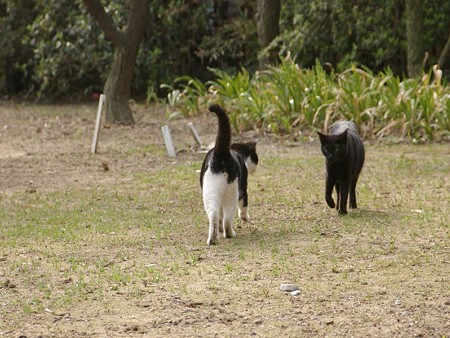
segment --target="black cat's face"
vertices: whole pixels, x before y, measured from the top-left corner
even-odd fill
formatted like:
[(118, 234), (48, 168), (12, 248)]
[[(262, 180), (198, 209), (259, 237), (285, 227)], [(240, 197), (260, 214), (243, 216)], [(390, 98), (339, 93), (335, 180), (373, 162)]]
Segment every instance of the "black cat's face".
[(236, 151), (240, 153), (245, 158), (245, 162), (249, 173), (253, 173), (256, 169), (259, 159), (256, 150), (256, 142), (249, 142), (245, 143), (233, 143), (230, 148), (231, 149)]
[(347, 129), (343, 133), (335, 135), (328, 135), (322, 134), (318, 132), (321, 144), (321, 150), (323, 154), (330, 163), (338, 162), (346, 157), (348, 152), (347, 143)]

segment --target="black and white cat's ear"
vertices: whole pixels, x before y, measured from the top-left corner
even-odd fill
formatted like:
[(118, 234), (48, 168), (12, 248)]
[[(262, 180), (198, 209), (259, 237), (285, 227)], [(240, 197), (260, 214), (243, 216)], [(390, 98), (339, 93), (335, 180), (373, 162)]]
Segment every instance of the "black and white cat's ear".
[(256, 150), (257, 141), (250, 141), (252, 142), (248, 142), (249, 147), (254, 150), (255, 148)]

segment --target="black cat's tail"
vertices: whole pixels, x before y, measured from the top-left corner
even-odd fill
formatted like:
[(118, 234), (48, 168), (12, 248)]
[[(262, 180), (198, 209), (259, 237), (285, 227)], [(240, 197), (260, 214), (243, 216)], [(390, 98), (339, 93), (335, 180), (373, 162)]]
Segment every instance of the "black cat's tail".
[(218, 119), (218, 133), (216, 138), (214, 152), (217, 154), (229, 154), (230, 150), (231, 140), (231, 128), (230, 124), (229, 119), (225, 111), (217, 104), (213, 104), (209, 106), (209, 110), (217, 115)]

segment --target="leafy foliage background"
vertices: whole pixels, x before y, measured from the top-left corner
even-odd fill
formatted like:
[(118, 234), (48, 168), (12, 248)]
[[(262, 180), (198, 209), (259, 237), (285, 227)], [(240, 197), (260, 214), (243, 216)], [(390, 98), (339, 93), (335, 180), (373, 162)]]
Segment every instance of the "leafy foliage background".
[[(281, 33), (268, 49), (259, 52), (255, 20), (256, 10), (256, 1), (235, 1), (238, 5), (232, 13), (214, 8), (213, 0), (148, 0), (152, 15), (145, 40), (141, 46), (134, 77), (133, 96), (152, 100), (168, 93), (159, 85), (172, 82), (181, 75), (188, 75), (205, 81), (214, 79), (214, 74), (207, 69), (211, 67), (234, 73), (244, 67), (251, 72), (257, 69), (258, 57), (268, 52), (284, 56), (289, 53), (304, 67), (312, 67), (318, 61), (337, 71), (345, 69), (351, 65), (365, 66), (374, 71), (390, 68), (395, 74), (404, 75), (406, 67), (404, 1), (386, 0), (361, 0), (343, 1), (310, 0), (304, 1), (282, 0)], [(70, 98), (77, 100), (87, 98), (93, 93), (101, 92), (112, 58), (112, 46), (106, 39), (95, 21), (87, 12), (81, 0), (70, 1), (18, 0), (0, 0), (0, 94), (21, 95), (27, 98), (53, 99)], [(443, 0), (424, 0), (424, 33), (428, 54), (427, 69), (435, 63), (448, 37), (450, 24), (450, 2)], [(103, 2), (120, 29), (125, 25), (127, 11), (125, 1), (113, 0)]]

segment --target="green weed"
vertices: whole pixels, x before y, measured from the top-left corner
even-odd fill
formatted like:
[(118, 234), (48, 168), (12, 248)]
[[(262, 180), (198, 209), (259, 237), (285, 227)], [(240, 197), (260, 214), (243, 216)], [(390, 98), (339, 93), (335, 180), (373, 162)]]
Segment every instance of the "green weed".
[(243, 68), (234, 75), (215, 69), (210, 69), (217, 78), (204, 84), (193, 78), (185, 77), (178, 79), (173, 86), (165, 86), (170, 89), (166, 102), (170, 111), (179, 112), (186, 116), (194, 115), (207, 108), (208, 104), (214, 101), (221, 103), (227, 108), (233, 128), (237, 131), (255, 129), (273, 133), (284, 134), (295, 133), (299, 130), (326, 130), (331, 123), (340, 119), (352, 120), (358, 125), (364, 138), (380, 138), (392, 135), (418, 143), (449, 138), (450, 132), (450, 86), (442, 85), (435, 68), (417, 79), (401, 79), (389, 70), (373, 74), (370, 70), (352, 67), (339, 74), (332, 72), (328, 74), (318, 62), (312, 69), (302, 69), (289, 56), (280, 60), (279, 65), (251, 74)]

